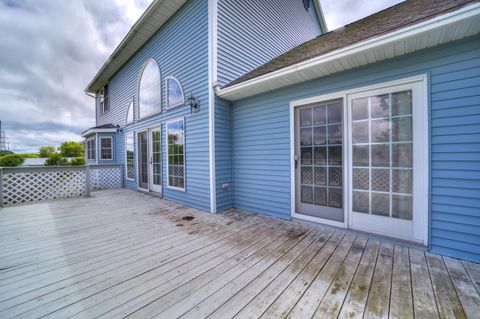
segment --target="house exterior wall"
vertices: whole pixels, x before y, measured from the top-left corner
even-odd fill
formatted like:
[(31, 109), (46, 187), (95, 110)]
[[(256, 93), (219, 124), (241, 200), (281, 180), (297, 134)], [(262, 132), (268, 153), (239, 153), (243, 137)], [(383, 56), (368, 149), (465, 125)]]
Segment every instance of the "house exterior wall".
[(266, 0), (262, 1), (252, 0), (235, 1), (223, 0), (218, 0), (218, 65), (217, 78), (218, 84), (222, 86), (296, 46), (321, 34), (320, 26), (313, 1), (308, 12), (305, 8), (302, 0)]
[(429, 247), (432, 252), (480, 262), (480, 46), (480, 36), (470, 38), (402, 57), (277, 90), (235, 102), (232, 106), (233, 166), (233, 207), (289, 219), (291, 212), (290, 140), (289, 101), (296, 100), (424, 74), (428, 76), (430, 148), (429, 168), (430, 190), (424, 190), (430, 201), (429, 222)]
[(232, 158), (232, 139), (231, 118), (232, 114), (231, 109), (231, 103), (218, 97), (215, 97), (215, 146), (216, 180), (216, 193), (217, 211), (221, 211), (232, 207), (233, 203), (233, 183)]
[[(135, 132), (135, 170), (137, 176), (137, 150), (136, 133), (142, 130), (152, 127), (161, 127), (162, 150), (166, 150), (166, 121), (179, 118), (183, 118), (185, 122), (185, 175), (186, 183), (185, 192), (167, 188), (167, 179), (166, 152), (162, 152), (162, 185), (164, 198), (178, 202), (207, 211), (210, 209), (209, 174), (208, 75), (208, 0), (193, 0), (188, 2), (142, 47), (109, 81), (110, 110), (105, 114), (97, 116), (97, 125), (108, 124), (120, 125), (124, 132), (116, 134), (115, 147), (115, 162), (125, 164), (125, 134)], [(153, 58), (159, 66), (162, 80), (162, 112), (140, 120), (138, 116), (138, 88), (141, 70), (144, 63), (148, 58)], [(166, 76), (174, 76), (181, 82), (185, 96), (192, 94), (200, 101), (200, 110), (196, 113), (191, 114), (188, 106), (181, 106), (166, 110), (166, 101), (165, 80)], [(134, 100), (134, 123), (125, 125), (128, 105)], [(126, 188), (137, 189), (138, 179), (136, 175), (135, 181), (125, 180)]]

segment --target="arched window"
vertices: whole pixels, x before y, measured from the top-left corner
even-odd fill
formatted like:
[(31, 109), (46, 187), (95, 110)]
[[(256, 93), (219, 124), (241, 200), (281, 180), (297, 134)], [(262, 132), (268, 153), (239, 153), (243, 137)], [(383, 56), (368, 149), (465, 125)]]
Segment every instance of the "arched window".
[(138, 114), (139, 118), (143, 118), (155, 113), (161, 112), (161, 83), (160, 70), (158, 65), (153, 59), (149, 59), (144, 65), (141, 76), (140, 81), (139, 87), (138, 108)]
[(167, 109), (182, 105), (184, 105), (184, 95), (182, 87), (180, 83), (176, 78), (170, 76), (166, 78), (166, 82), (167, 98), (166, 97), (167, 105)]
[(126, 120), (126, 124), (128, 124), (133, 123), (134, 119), (134, 112), (133, 107), (134, 109), (133, 102), (134, 101), (131, 101), (128, 106), (127, 111)]

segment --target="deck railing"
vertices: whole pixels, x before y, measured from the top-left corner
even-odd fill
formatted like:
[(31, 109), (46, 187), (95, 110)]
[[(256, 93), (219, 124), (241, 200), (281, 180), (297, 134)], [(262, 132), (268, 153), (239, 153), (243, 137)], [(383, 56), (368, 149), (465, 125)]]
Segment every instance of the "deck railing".
[(19, 205), (49, 200), (90, 196), (90, 192), (95, 190), (123, 188), (123, 165), (115, 165), (68, 166), (53, 166), (0, 168), (0, 207)]

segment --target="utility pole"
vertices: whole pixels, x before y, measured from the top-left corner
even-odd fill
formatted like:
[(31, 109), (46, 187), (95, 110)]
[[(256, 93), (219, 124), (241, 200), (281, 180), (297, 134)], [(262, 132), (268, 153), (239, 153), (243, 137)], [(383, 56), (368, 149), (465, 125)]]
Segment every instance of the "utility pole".
[(0, 151), (7, 150), (9, 150), (9, 146), (6, 142), (6, 138), (5, 133), (2, 129), (2, 125), (0, 120)]

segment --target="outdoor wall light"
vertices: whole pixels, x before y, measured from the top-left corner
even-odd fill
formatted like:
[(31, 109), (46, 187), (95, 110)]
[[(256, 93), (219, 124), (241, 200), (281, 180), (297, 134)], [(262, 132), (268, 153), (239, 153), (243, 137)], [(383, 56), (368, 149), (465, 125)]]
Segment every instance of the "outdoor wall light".
[(191, 94), (190, 95), (187, 99), (187, 102), (190, 107), (191, 113), (197, 112), (199, 109), (199, 103), (197, 99)]
[(117, 133), (119, 133), (123, 132), (123, 127), (122, 129), (118, 123), (116, 126)]

